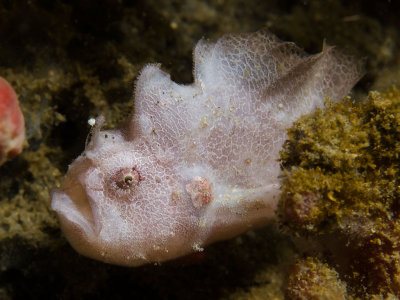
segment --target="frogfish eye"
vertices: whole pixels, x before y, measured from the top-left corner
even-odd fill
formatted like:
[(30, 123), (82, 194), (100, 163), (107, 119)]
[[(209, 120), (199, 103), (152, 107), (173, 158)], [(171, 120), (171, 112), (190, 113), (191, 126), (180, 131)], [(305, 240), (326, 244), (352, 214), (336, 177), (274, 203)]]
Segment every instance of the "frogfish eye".
[(138, 185), (142, 178), (139, 172), (136, 168), (136, 166), (132, 168), (127, 168), (121, 169), (113, 176), (113, 180), (119, 188), (124, 189), (128, 189), (133, 188)]

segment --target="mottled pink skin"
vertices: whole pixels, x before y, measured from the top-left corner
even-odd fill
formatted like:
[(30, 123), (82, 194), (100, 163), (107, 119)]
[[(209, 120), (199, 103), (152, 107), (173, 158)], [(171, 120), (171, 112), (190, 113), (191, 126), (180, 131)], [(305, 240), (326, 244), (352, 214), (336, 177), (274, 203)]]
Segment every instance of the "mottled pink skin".
[(25, 137), (25, 127), (24, 118), (19, 106), (17, 95), (9, 83), (4, 78), (0, 77), (0, 165), (19, 154), (22, 150)]
[(136, 84), (134, 113), (128, 121), (118, 129), (102, 131), (103, 118), (99, 117), (90, 142), (83, 153), (71, 165), (59, 189), (52, 192), (52, 207), (58, 214), (62, 229), (72, 246), (81, 254), (109, 263), (132, 266), (172, 259), (202, 249), (207, 244), (232, 237), (249, 229), (265, 225), (275, 219), (275, 210), (279, 193), (279, 152), (286, 137), (286, 129), (301, 115), (321, 106), (328, 95), (333, 101), (345, 96), (360, 76), (359, 67), (349, 57), (339, 54), (331, 47), (325, 47), (321, 53), (309, 56), (292, 43), (281, 42), (269, 32), (261, 31), (256, 33), (224, 36), (215, 43), (200, 40), (194, 51), (194, 84), (182, 86), (171, 81), (169, 75), (161, 70), (158, 65), (148, 65), (141, 72)]

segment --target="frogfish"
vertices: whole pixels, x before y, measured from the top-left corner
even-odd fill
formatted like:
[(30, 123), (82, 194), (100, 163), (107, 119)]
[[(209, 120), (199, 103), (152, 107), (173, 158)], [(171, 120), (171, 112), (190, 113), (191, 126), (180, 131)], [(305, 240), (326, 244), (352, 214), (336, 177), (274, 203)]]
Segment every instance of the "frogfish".
[(276, 209), (280, 193), (280, 174), (279, 153), (287, 136), (286, 130), (300, 116), (323, 106), (326, 97), (335, 102), (345, 96), (362, 75), (360, 63), (350, 56), (343, 54), (334, 47), (324, 44), (321, 53), (310, 55), (291, 42), (284, 42), (268, 31), (262, 30), (254, 33), (228, 34), (213, 42), (201, 39), (194, 48), (194, 83), (184, 85), (173, 82), (158, 64), (148, 64), (141, 71), (135, 85), (133, 112), (126, 122), (113, 130), (101, 130), (105, 121), (102, 116), (97, 117), (90, 140), (81, 155), (73, 161), (59, 187), (53, 190), (51, 206), (58, 216), (62, 230), (71, 245), (82, 255), (108, 263), (127, 266), (137, 266), (148, 263), (159, 263), (202, 250), (210, 243), (231, 238), (248, 230), (266, 225), (276, 220)]

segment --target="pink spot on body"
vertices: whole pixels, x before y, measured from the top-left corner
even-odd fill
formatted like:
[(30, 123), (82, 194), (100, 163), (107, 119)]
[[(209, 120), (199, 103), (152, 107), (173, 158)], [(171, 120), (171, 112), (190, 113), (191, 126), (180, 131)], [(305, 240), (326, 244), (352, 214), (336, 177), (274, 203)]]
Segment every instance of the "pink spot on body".
[(196, 208), (199, 208), (211, 202), (211, 201), (213, 197), (212, 189), (211, 185), (207, 179), (199, 176), (196, 176), (190, 183), (186, 185), (186, 190), (190, 196), (191, 199), (193, 204)]

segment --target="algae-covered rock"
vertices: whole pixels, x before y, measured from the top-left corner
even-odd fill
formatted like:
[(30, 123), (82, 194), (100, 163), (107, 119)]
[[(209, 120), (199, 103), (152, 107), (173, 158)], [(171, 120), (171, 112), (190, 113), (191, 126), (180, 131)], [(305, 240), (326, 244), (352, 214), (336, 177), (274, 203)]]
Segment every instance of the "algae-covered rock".
[(286, 175), (282, 189), (283, 193), (279, 208), (280, 217), (284, 228), (293, 234), (310, 238), (322, 242), (336, 256), (333, 260), (339, 264), (338, 270), (346, 275), (355, 294), (362, 294), (366, 291), (371, 294), (389, 294), (400, 295), (400, 217), (399, 213), (400, 189), (400, 90), (394, 87), (385, 93), (370, 92), (367, 101), (358, 103), (348, 97), (338, 104), (327, 102), (325, 110), (319, 110), (311, 115), (300, 118), (288, 132), (289, 138), (281, 154), (282, 162)]
[(288, 299), (297, 300), (342, 300), (347, 299), (346, 285), (339, 279), (338, 274), (335, 270), (331, 269), (328, 265), (321, 262), (317, 259), (309, 257), (309, 258), (301, 260), (293, 266), (293, 267), (290, 271), (287, 282), (287, 288), (286, 295)]

